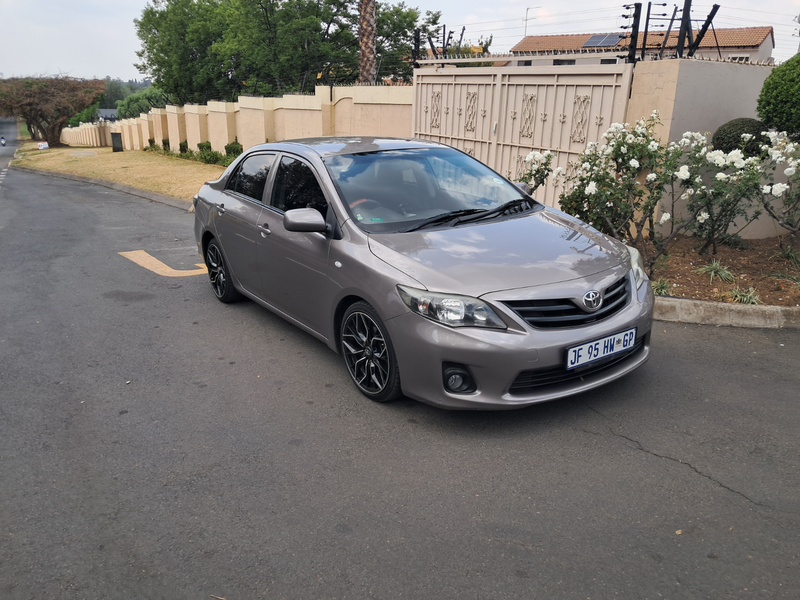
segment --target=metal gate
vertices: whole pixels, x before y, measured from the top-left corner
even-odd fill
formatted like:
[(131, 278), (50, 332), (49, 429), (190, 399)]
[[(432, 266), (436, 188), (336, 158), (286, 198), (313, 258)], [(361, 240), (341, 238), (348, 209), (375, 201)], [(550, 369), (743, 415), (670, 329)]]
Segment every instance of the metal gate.
[[(524, 159), (531, 150), (549, 150), (555, 154), (553, 165), (565, 168), (585, 149), (588, 142), (599, 141), (612, 122), (624, 122), (634, 69), (630, 64), (537, 67), (489, 67), (467, 68), (441, 67), (416, 69), (414, 80), (413, 132), (415, 137), (441, 142), (463, 150), (511, 179), (517, 179), (524, 167)], [(536, 193), (537, 199), (551, 206), (557, 206), (559, 191), (549, 182)]]

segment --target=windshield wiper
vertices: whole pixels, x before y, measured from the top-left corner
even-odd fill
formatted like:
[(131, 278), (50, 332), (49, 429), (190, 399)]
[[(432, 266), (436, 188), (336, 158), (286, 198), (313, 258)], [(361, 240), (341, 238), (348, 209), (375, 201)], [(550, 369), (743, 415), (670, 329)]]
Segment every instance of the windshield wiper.
[(487, 210), (480, 211), (481, 214), (470, 218), (456, 218), (452, 224), (454, 226), (460, 223), (471, 222), (488, 218), (492, 218), (504, 214), (510, 214), (516, 212), (522, 212), (528, 208), (534, 208), (534, 202), (527, 198), (519, 198), (507, 202), (495, 208)]
[(424, 220), (403, 231), (404, 233), (414, 231), (432, 225), (443, 223), (451, 220), (456, 221), (461, 217), (478, 213), (483, 213), (488, 212), (482, 209), (476, 209), (461, 209), (439, 214)]

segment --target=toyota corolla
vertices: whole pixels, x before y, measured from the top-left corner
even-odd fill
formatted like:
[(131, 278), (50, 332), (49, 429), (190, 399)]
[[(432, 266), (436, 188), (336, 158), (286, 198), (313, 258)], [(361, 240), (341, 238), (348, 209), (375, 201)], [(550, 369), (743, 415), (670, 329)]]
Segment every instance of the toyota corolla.
[(367, 398), (384, 403), (402, 395), (442, 407), (458, 409), (517, 408), (590, 390), (628, 374), (649, 359), (653, 296), (639, 253), (578, 220), (541, 204), (518, 187), (477, 160), (454, 148), (422, 140), (330, 137), (266, 144), (250, 148), (217, 179), (204, 185), (195, 198), (195, 231), (198, 248), (206, 263), (213, 293), (226, 304), (246, 296), (321, 340), (341, 356), (353, 383)]

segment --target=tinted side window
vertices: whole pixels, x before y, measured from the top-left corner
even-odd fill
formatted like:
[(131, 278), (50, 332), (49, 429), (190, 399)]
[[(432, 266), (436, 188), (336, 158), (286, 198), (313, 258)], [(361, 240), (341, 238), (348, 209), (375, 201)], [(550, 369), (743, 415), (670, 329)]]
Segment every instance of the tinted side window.
[(245, 159), (229, 182), (227, 188), (247, 196), (259, 202), (262, 201), (263, 193), (271, 165), (275, 155), (256, 154)]
[(272, 199), (272, 206), (281, 210), (286, 211), (298, 208), (314, 208), (318, 210), (325, 216), (327, 209), (327, 201), (311, 168), (306, 164), (296, 159), (289, 157), (283, 157), (280, 162), (274, 185)]

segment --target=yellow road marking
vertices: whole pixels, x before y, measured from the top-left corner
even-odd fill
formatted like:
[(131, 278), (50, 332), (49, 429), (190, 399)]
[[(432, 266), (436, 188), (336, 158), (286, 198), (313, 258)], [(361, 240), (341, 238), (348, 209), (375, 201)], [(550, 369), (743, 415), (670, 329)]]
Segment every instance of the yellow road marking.
[(170, 267), (165, 264), (145, 251), (141, 250), (126, 252), (119, 252), (120, 255), (149, 270), (159, 275), (167, 277), (182, 277), (207, 274), (207, 269), (205, 265), (201, 263), (195, 265), (200, 268), (193, 270), (177, 270)]

